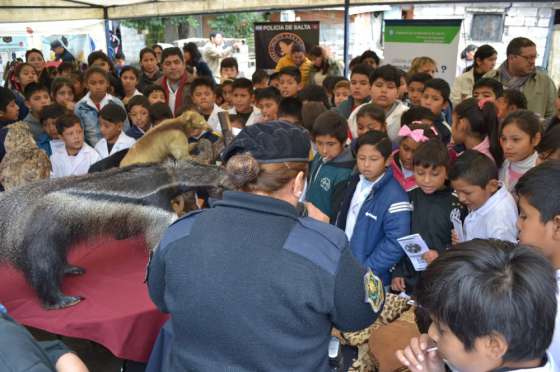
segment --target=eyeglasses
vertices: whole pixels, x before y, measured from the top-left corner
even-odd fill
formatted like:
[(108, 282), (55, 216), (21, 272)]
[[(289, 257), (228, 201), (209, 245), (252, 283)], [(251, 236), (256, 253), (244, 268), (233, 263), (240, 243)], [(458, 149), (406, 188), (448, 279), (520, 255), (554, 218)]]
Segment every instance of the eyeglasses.
[(523, 58), (528, 62), (534, 62), (538, 58), (538, 54), (536, 55), (532, 55), (528, 56), (520, 55), (520, 54), (516, 56)]

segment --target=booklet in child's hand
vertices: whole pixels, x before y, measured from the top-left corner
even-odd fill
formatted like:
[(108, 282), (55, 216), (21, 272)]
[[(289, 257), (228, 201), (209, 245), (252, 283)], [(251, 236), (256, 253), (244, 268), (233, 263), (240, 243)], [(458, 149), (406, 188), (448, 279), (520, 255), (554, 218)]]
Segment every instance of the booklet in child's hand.
[(423, 254), (429, 251), (429, 249), (426, 243), (423, 239), (420, 234), (414, 234), (406, 236), (397, 239), (397, 240), (406, 254), (409, 258), (413, 265), (416, 271), (423, 271), (427, 268), (428, 264), (422, 257)]

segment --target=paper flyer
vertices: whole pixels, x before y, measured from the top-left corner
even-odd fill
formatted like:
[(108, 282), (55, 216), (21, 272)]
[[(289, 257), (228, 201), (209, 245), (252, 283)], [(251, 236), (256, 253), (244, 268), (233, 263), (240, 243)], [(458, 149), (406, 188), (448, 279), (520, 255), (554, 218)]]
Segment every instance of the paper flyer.
[(397, 239), (402, 248), (411, 261), (416, 271), (423, 271), (427, 268), (428, 264), (422, 257), (423, 254), (429, 251), (429, 249), (427, 245), (423, 239), (419, 234), (414, 234)]

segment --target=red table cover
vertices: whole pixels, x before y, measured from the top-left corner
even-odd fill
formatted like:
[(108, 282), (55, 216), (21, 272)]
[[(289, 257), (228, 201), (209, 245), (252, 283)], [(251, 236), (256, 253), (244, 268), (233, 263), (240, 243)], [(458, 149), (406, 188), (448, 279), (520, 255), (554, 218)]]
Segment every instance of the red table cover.
[(117, 357), (145, 363), (148, 359), (152, 348), (161, 327), (169, 317), (158, 311), (150, 299), (144, 279), (147, 260), (145, 244), (142, 239), (134, 239), (118, 241), (106, 238), (78, 246), (70, 252), (69, 263), (83, 267), (87, 270), (85, 275), (76, 277), (66, 276), (61, 290), (66, 294), (86, 297), (79, 304), (62, 310), (44, 310), (34, 292), (24, 279), (22, 273), (4, 265), (0, 269), (0, 302), (8, 309), (8, 313), (20, 323), (60, 335), (91, 340), (105, 346)]

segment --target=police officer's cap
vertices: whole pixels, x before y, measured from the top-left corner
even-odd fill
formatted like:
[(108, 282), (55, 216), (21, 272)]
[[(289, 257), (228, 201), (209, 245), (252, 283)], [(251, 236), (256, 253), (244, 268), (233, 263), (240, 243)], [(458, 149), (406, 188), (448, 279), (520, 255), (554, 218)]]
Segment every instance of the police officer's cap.
[(280, 121), (274, 121), (265, 123), (257, 124), (244, 128), (224, 151), (221, 159), (225, 162), (234, 155), (245, 153), (250, 153), (259, 163), (301, 162), (305, 162), (309, 161), (310, 146), (310, 138), (308, 132), (304, 129), (295, 125)]

